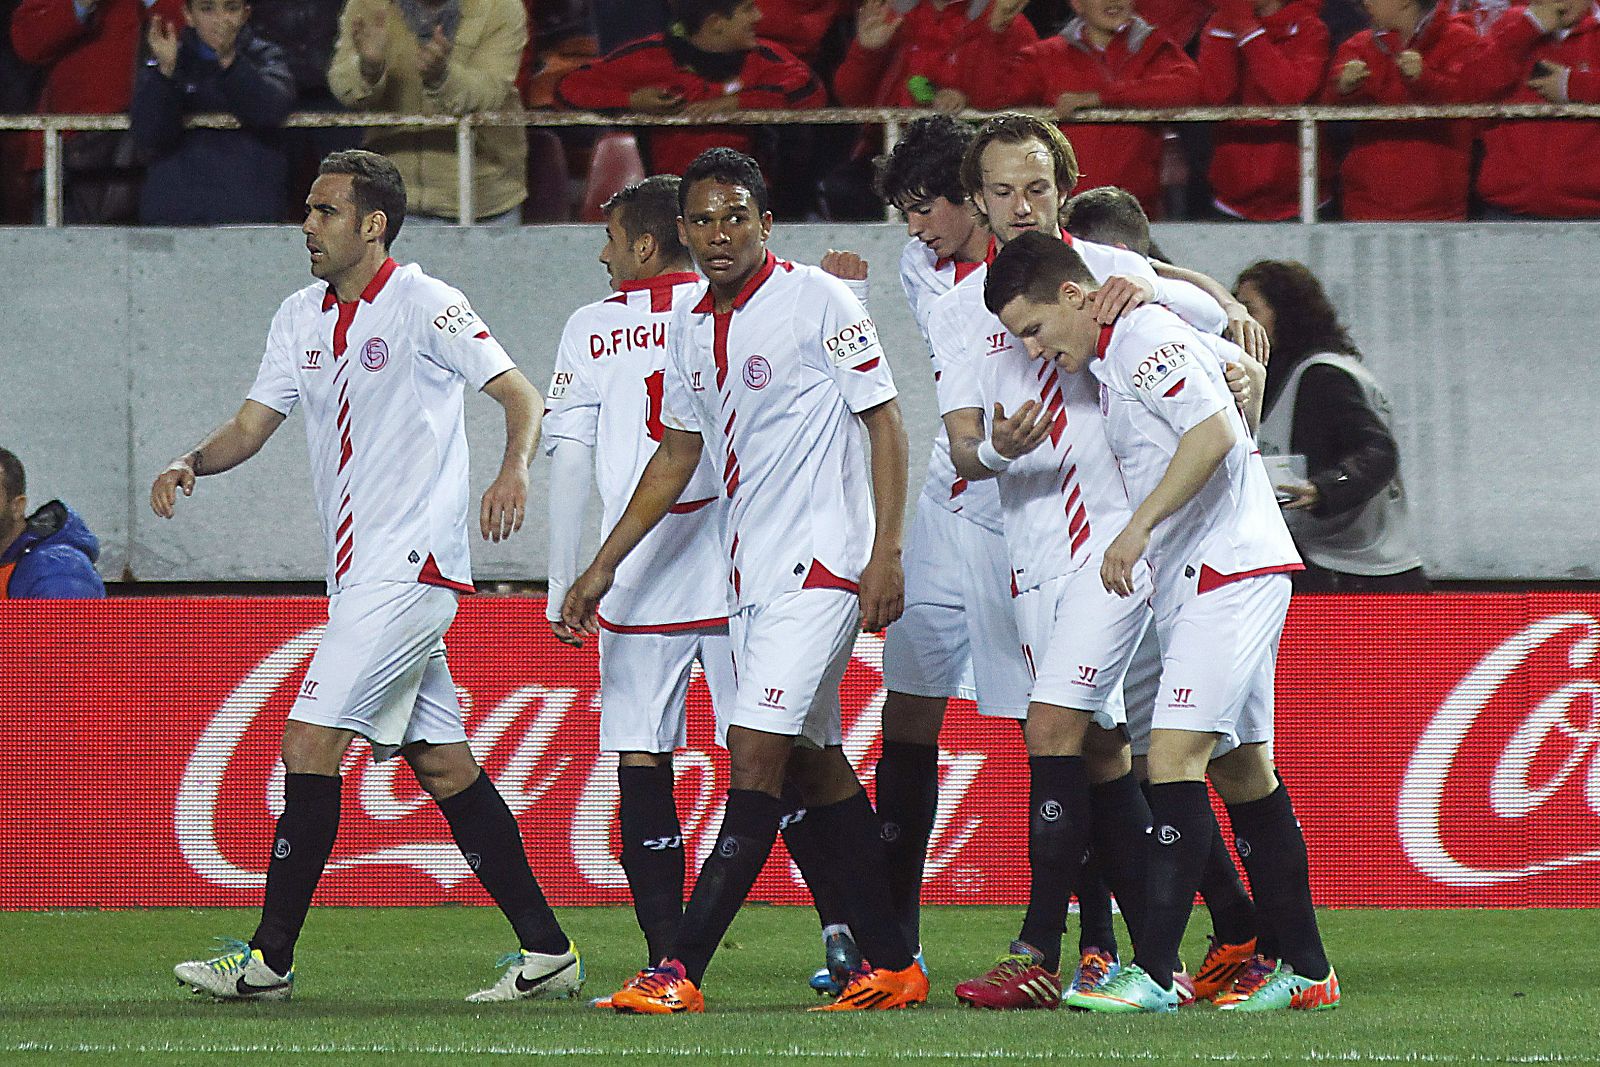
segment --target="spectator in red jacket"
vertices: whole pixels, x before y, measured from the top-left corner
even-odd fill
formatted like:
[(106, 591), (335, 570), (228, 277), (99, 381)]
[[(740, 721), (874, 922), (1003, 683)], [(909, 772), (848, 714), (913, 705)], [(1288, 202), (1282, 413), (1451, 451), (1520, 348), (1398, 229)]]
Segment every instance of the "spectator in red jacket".
[[(824, 106), (827, 94), (811, 69), (780, 45), (758, 38), (754, 29), (761, 16), (755, 0), (675, 0), (676, 20), (667, 32), (641, 39), (567, 75), (556, 85), (557, 102), (572, 109), (631, 111), (706, 119), (743, 109), (806, 109)], [(705, 149), (720, 145), (753, 155), (755, 126), (652, 128), (646, 137), (647, 169), (662, 173), (680, 173)]]
[[(1026, 48), (1001, 77), (988, 79), (990, 87), (974, 96), (975, 107), (997, 110), (1011, 101), (1053, 107), (1057, 118), (1069, 118), (1078, 109), (1094, 107), (1175, 107), (1197, 103), (1201, 98), (1200, 73), (1194, 62), (1171, 40), (1134, 12), (1132, 0), (1071, 0), (1075, 15), (1058, 34)], [(1085, 166), (1077, 190), (1116, 185), (1132, 193), (1152, 219), (1161, 216), (1160, 167), (1162, 128), (1154, 125), (1065, 124), (1061, 127)]]
[[(1472, 98), (1463, 71), (1479, 47), (1479, 38), (1468, 17), (1451, 15), (1446, 1), (1433, 9), (1418, 0), (1363, 0), (1374, 27), (1353, 36), (1340, 47), (1331, 66), (1324, 95), (1328, 102), (1390, 105), (1465, 102)], [(1363, 122), (1355, 124), (1354, 142), (1341, 167), (1341, 204), (1344, 218), (1351, 220), (1463, 220), (1467, 212), (1472, 124), (1463, 121)]]
[[(183, 0), (22, 0), (12, 16), (11, 33), (16, 54), (26, 63), (46, 69), (38, 106), (39, 113), (107, 114), (127, 111), (131, 100), (136, 59), (147, 13), (154, 13), (176, 24), (183, 19)], [(64, 202), (66, 221), (130, 221), (137, 197), (136, 178), (112, 174), (114, 162), (130, 162), (131, 137), (116, 133), (68, 135), (63, 146), (69, 170)], [(42, 167), (42, 137), (33, 136), (28, 151), (25, 167), (34, 172)], [(127, 185), (126, 189), (112, 190), (111, 185)]]
[(1485, 37), (1493, 25), (1511, 6), (1509, 0), (1450, 0), (1450, 13), (1467, 16), (1476, 33)]
[[(1197, 60), (1207, 103), (1298, 106), (1312, 100), (1321, 89), (1330, 51), (1329, 33), (1319, 18), (1317, 0), (1224, 0), (1202, 34)], [(1257, 221), (1282, 221), (1297, 217), (1299, 164), (1297, 131), (1292, 123), (1264, 121), (1234, 121), (1213, 126), (1213, 154), (1209, 175), (1216, 207), (1226, 215)]]
[(1187, 49), (1213, 12), (1214, 5), (1208, 0), (1140, 0), (1138, 5), (1141, 16), (1181, 47)]
[(757, 36), (781, 44), (809, 65), (815, 67), (823, 41), (835, 24), (851, 15), (855, 6), (852, 0), (761, 0), (761, 19), (757, 26)]
[[(1525, 7), (1513, 7), (1495, 24), (1480, 53), (1468, 71), (1469, 80), (1487, 98), (1516, 103), (1600, 103), (1600, 25), (1588, 0), (1540, 0)], [(1581, 119), (1548, 121), (1502, 121), (1489, 126), (1482, 135), (1484, 155), (1478, 181), (1479, 193), (1491, 218), (1567, 218), (1600, 216), (1600, 122)]]
[[(1032, 26), (1020, 13), (1027, 0), (988, 0), (987, 6), (967, 0), (918, 0), (907, 10), (905, 0), (864, 0), (857, 18), (856, 35), (834, 78), (835, 97), (845, 106), (934, 107), (948, 111), (960, 110), (997, 80), (997, 74), (1018, 52), (1039, 40)], [(1015, 99), (1002, 99), (996, 107), (1019, 102)]]

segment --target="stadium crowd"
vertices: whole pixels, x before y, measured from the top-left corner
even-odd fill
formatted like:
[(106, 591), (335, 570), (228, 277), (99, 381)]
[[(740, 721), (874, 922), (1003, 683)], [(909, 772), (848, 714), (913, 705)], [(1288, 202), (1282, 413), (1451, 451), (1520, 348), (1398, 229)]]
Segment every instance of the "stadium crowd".
[[(1600, 102), (1600, 6), (1589, 0), (1439, 0), (1036, 0), (294, 0), (8, 0), (9, 33), (0, 54), (0, 107), (12, 113), (131, 113), (132, 131), (71, 133), (64, 139), (66, 221), (184, 224), (294, 220), (290, 189), (303, 188), (324, 153), (360, 142), (397, 160), (412, 193), (415, 219), (454, 220), (458, 209), (453, 130), (281, 130), (289, 112), (349, 110), (441, 115), (547, 107), (697, 117), (705, 126), (642, 129), (637, 142), (584, 129), (479, 128), (476, 139), (476, 209), (480, 222), (565, 221), (579, 207), (571, 190), (591, 178), (588, 215), (629, 176), (678, 171), (712, 143), (748, 151), (774, 176), (775, 214), (788, 220), (881, 218), (869, 171), (882, 134), (875, 126), (716, 126), (715, 116), (739, 110), (857, 106), (1048, 110), (1095, 166), (1075, 191), (1106, 184), (1131, 190), (1151, 218), (1287, 220), (1299, 214), (1297, 130), (1288, 122), (1240, 121), (1203, 125), (1073, 123), (1080, 109), (1237, 105)], [(1569, 218), (1600, 216), (1600, 124), (1591, 120), (1340, 122), (1323, 127), (1321, 193), (1325, 217), (1358, 220)], [(0, 182), (5, 222), (27, 222), (40, 217), (41, 137), (0, 135)], [(181, 117), (194, 112), (232, 112), (240, 130), (183, 130)]]

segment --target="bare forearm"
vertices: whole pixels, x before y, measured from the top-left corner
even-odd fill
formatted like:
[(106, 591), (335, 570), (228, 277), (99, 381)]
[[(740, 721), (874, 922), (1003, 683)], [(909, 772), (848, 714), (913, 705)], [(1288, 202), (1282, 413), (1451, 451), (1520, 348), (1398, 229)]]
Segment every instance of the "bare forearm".
[(253, 457), (283, 420), (283, 416), (260, 405), (256, 405), (260, 412), (250, 410), (251, 401), (247, 401), (245, 408), (213, 431), (198, 445), (181, 458), (197, 477), (225, 472)]
[(1246, 353), (1239, 361), (1244, 368), (1249, 379), (1251, 387), (1250, 400), (1244, 407), (1242, 413), (1249, 429), (1253, 435), (1258, 431), (1264, 398), (1267, 374), (1266, 366)]
[(873, 550), (873, 556), (899, 556), (903, 543), (904, 512), (908, 485), (908, 444), (897, 402), (891, 400), (863, 414), (871, 445), (871, 475), (873, 487), (876, 528)]
[(498, 375), (485, 384), (482, 390), (503, 407), (505, 421), (506, 441), (501, 471), (527, 471), (532, 462), (539, 439), (543, 412), (543, 397), (519, 370), (512, 369)]
[(1234, 432), (1228, 421), (1228, 413), (1222, 410), (1183, 435), (1162, 479), (1134, 512), (1130, 526), (1150, 531), (1190, 501), (1203, 487), (1223, 461), (1234, 442)]
[(978, 459), (978, 448), (987, 439), (981, 420), (974, 409), (963, 409), (944, 416), (952, 462), (958, 474), (967, 481), (980, 481), (997, 477), (998, 472), (989, 468)]

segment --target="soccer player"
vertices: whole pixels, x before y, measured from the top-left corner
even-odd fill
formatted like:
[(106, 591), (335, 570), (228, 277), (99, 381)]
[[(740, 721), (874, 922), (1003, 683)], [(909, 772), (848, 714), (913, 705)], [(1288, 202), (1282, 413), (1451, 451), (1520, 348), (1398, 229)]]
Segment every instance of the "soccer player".
[(486, 392), (505, 409), (507, 440), (500, 472), (481, 500), (481, 535), (498, 543), (521, 527), (542, 401), (459, 291), (388, 255), (406, 215), (405, 185), (392, 162), (368, 151), (344, 151), (325, 157), (306, 200), (305, 241), (316, 282), (284, 300), (272, 322), (257, 379), (238, 413), (154, 479), (150, 505), (159, 516), (171, 518), (178, 490), (191, 496), (198, 477), (220, 474), (253, 457), (297, 406), (305, 411), (313, 481), (328, 560), (329, 620), (283, 730), (284, 807), (274, 832), (261, 919), (253, 937), (217, 958), (176, 965), (179, 982), (219, 999), (286, 999), (292, 994), (294, 949), (314, 891), (332, 849), (340, 815), (341, 760), (354, 736), (367, 737), (378, 760), (401, 754), (445, 817), (467, 863), (510, 921), (521, 943), (497, 985), (466, 998), (475, 1002), (574, 996), (582, 986), (583, 965), (531, 874), (515, 817), (471, 755), (443, 641), (462, 593), (473, 591), (466, 525), (470, 475), (461, 396), (465, 387)]
[(850, 887), (850, 926), (873, 969), (856, 974), (826, 1011), (901, 1008), (925, 1002), (928, 986), (890, 911), (877, 818), (843, 752), (838, 689), (858, 629), (879, 630), (900, 614), (903, 591), (900, 557), (907, 456), (895, 389), (874, 325), (844, 283), (815, 268), (779, 261), (765, 247), (772, 226), (765, 183), (753, 159), (728, 149), (711, 149), (689, 166), (680, 188), (680, 223), (686, 244), (709, 283), (674, 319), (666, 372), (663, 440), (619, 522), (567, 595), (562, 621), (571, 628), (597, 632), (596, 608), (621, 563), (684, 494), (709, 436), (727, 502), (724, 534), (734, 607), (729, 623), (738, 672), (736, 696), (726, 721), (732, 776), (721, 834), (700, 872), (669, 955), (611, 997), (618, 1011), (660, 1014), (705, 1010), (699, 986), (713, 953), (764, 864), (777, 833), (786, 773), (797, 783), (810, 813), (834, 840), (841, 883)]
[(1143, 566), (1154, 570), (1154, 610), (1162, 644), (1163, 670), (1149, 756), (1153, 834), (1143, 920), (1134, 931), (1135, 959), (1111, 980), (1068, 1003), (1104, 1013), (1174, 1011), (1179, 999), (1171, 970), (1213, 840), (1205, 780), (1208, 774), (1225, 803), (1256, 897), (1259, 918), (1273, 933), (1282, 959), (1267, 979), (1220, 1007), (1245, 1012), (1336, 1007), (1340, 988), (1321, 943), (1311, 899), (1304, 839), (1271, 757), (1275, 657), (1290, 597), (1289, 573), (1302, 567), (1251, 439), (1259, 411), (1260, 380), (1248, 412), (1238, 411), (1223, 380), (1223, 362), (1236, 357), (1237, 347), (1193, 330), (1165, 308), (1139, 308), (1109, 327), (1097, 321), (1096, 277), (1073, 247), (1044, 235), (1027, 235), (1001, 251), (985, 283), (985, 301), (1035, 357), (1077, 374), (1087, 367), (1099, 383), (1105, 433), (1125, 480), (1134, 515), (1105, 551), (1100, 574), (1106, 589), (1123, 596), (1139, 595)]

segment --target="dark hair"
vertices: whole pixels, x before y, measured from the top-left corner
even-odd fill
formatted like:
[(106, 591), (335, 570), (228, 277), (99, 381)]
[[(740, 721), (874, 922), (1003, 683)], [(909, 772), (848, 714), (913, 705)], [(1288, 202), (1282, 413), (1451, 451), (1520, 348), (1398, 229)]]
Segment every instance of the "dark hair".
[(348, 175), (352, 177), (352, 198), (357, 210), (363, 217), (375, 211), (382, 211), (387, 219), (383, 242), (386, 251), (401, 231), (406, 214), (407, 198), (403, 179), (397, 167), (386, 157), (366, 150), (352, 149), (330, 153), (320, 163), (318, 175)]
[(26, 491), (26, 478), (23, 466), (15, 454), (4, 448), (0, 448), (0, 483), (4, 488), (4, 495), (0, 498), (0, 502), (8, 501), (17, 496), (23, 495)]
[(1072, 197), (1063, 208), (1063, 227), (1075, 238), (1109, 245), (1122, 245), (1138, 254), (1167, 261), (1151, 239), (1148, 216), (1135, 196), (1116, 186), (1104, 186), (1087, 190)]
[(728, 147), (714, 147), (704, 151), (694, 159), (684, 172), (678, 191), (678, 214), (684, 214), (689, 189), (695, 182), (708, 179), (724, 184), (743, 187), (750, 193), (759, 215), (765, 215), (770, 211), (767, 185), (755, 160), (749, 156)]
[(673, 175), (655, 175), (625, 187), (614, 194), (603, 204), (602, 210), (609, 219), (615, 213), (616, 221), (630, 241), (648, 233), (654, 239), (665, 263), (680, 262), (689, 259), (689, 253), (682, 243), (677, 224), (680, 178)]
[(1272, 368), (1287, 370), (1307, 356), (1320, 352), (1341, 353), (1359, 358), (1359, 350), (1349, 336), (1316, 276), (1304, 265), (1296, 261), (1258, 260), (1240, 272), (1235, 288), (1249, 282), (1257, 288), (1273, 311), (1274, 327)]
[(1096, 285), (1094, 277), (1075, 250), (1058, 238), (1038, 232), (1025, 232), (1005, 245), (999, 252), (987, 272), (984, 289), (985, 306), (996, 315), (1016, 298), (1023, 297), (1037, 303), (1055, 303), (1062, 282), (1070, 281), (1091, 288)]
[(1068, 193), (1078, 183), (1079, 167), (1071, 144), (1055, 124), (1032, 115), (1017, 113), (1005, 113), (990, 117), (978, 129), (961, 162), (960, 175), (963, 188), (970, 195), (981, 212), (982, 169), (981, 158), (985, 149), (992, 143), (1021, 144), (1036, 139), (1045, 146), (1053, 160), (1055, 182), (1059, 193)]
[(715, 14), (729, 19), (743, 0), (669, 0), (670, 11), (675, 21), (681, 27), (684, 37), (698, 32), (705, 22)]
[(903, 209), (914, 204), (940, 196), (958, 205), (968, 198), (961, 180), (961, 167), (964, 154), (976, 134), (971, 127), (946, 115), (936, 115), (917, 119), (908, 126), (890, 152), (874, 159), (874, 191), (886, 204)]

